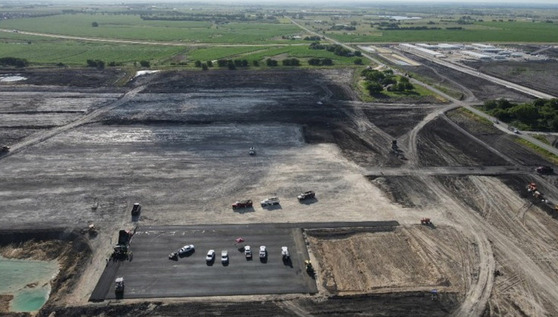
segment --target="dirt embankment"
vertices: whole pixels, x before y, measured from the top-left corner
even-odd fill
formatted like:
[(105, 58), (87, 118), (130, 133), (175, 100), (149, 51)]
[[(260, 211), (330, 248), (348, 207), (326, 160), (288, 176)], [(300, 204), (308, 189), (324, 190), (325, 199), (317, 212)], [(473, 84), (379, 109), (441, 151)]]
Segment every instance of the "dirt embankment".
[[(77, 277), (84, 268), (90, 256), (91, 252), (89, 244), (80, 232), (62, 229), (45, 229), (43, 230), (5, 230), (0, 232), (0, 253), (4, 258), (27, 259), (49, 261), (57, 261), (60, 268), (59, 274), (51, 281), (51, 293), (47, 302), (43, 307), (40, 312), (49, 311), (54, 307), (58, 307), (63, 306), (64, 297), (70, 292), (75, 285)], [(9, 316), (26, 316), (31, 314), (23, 313), (10, 313), (2, 312)]]

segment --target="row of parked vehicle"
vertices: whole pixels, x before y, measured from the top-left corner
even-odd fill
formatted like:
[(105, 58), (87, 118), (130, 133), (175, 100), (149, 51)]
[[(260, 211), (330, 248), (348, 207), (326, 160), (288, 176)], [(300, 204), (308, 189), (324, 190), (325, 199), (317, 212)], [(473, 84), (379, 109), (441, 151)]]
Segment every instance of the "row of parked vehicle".
[[(235, 210), (241, 208), (249, 208), (253, 207), (253, 201), (248, 199), (246, 200), (239, 200), (232, 204), (232, 209)], [(277, 196), (273, 196), (262, 200), (260, 204), (262, 207), (266, 207), (280, 204), (280, 200)], [(302, 201), (315, 198), (315, 191), (307, 191), (298, 195), (297, 198), (300, 201)]]
[[(186, 245), (178, 250), (177, 252), (173, 252), (169, 255), (169, 259), (174, 260), (178, 260), (179, 257), (188, 255), (195, 252), (195, 245)], [(267, 250), (266, 246), (259, 246), (259, 252), (258, 254), (261, 261), (267, 261)], [(243, 247), (243, 253), (247, 260), (251, 260), (253, 256), (251, 246), (247, 245)], [(287, 246), (281, 246), (281, 255), (283, 260), (286, 261), (290, 259), (290, 255)], [(215, 261), (216, 251), (212, 249), (207, 252), (206, 258), (206, 262), (211, 263)], [(221, 260), (222, 264), (228, 264), (229, 260), (228, 250), (221, 250)]]

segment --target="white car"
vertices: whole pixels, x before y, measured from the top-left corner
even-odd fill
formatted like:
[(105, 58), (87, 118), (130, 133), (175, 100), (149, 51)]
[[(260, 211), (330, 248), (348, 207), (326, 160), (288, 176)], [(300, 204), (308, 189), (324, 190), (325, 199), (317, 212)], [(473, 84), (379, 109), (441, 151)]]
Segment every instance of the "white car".
[(261, 259), (265, 259), (267, 256), (266, 246), (260, 246), (259, 253), (260, 260)]
[(178, 254), (180, 255), (184, 255), (193, 252), (195, 249), (194, 245), (187, 245), (178, 250)]
[(221, 262), (224, 264), (228, 263), (229, 259), (228, 252), (228, 250), (222, 250), (221, 253)]
[(208, 262), (212, 262), (214, 260), (215, 256), (215, 250), (209, 250), (206, 256), (206, 261)]
[(275, 197), (270, 197), (266, 199), (261, 201), (261, 206), (263, 207), (275, 205), (278, 205), (280, 202), (278, 197), (274, 196)]
[(251, 259), (252, 258), (252, 254), (251, 247), (248, 245), (244, 247), (244, 250), (245, 256), (247, 259)]

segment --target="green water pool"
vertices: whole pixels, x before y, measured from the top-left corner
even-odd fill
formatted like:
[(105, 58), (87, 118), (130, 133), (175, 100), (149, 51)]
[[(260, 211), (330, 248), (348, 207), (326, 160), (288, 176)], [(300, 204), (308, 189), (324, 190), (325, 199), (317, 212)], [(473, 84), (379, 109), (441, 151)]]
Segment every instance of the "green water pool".
[(30, 312), (39, 310), (48, 299), (50, 292), (50, 281), (58, 274), (59, 268), (56, 261), (42, 261), (11, 259), (7, 259), (0, 256), (0, 294), (7, 295), (13, 295), (14, 297), (10, 304), (10, 311), (17, 312)]

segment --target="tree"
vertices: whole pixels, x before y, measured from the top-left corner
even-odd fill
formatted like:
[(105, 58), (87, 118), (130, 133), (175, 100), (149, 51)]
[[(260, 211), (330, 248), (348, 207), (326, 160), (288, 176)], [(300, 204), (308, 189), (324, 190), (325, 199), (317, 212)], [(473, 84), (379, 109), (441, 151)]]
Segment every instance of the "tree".
[(329, 58), (324, 58), (322, 61), (322, 65), (329, 66), (333, 65), (333, 60)]
[(362, 55), (361, 51), (355, 50), (354, 53), (354, 55), (358, 57), (362, 56)]
[(277, 64), (279, 63), (275, 60), (268, 58), (266, 61), (266, 65), (272, 67), (279, 65)]
[(312, 66), (317, 66), (321, 65), (321, 60), (317, 58), (311, 58), (308, 60), (308, 64)]
[(358, 58), (354, 60), (354, 64), (357, 65), (361, 65), (363, 64), (363, 60), (360, 58)]
[(259, 67), (259, 61), (257, 60), (253, 60), (252, 64), (253, 62), (253, 66), (258, 67)]
[(196, 60), (194, 65), (196, 66), (194, 67), (201, 67), (202, 63), (200, 62), (202, 61)]
[(92, 22), (92, 27), (98, 27), (99, 26), (98, 22)]
[(207, 61), (206, 63), (208, 67), (213, 67), (213, 65), (212, 61)]
[(383, 86), (380, 84), (376, 82), (369, 82), (366, 84), (366, 88), (369, 92), (372, 95), (376, 94), (382, 91), (383, 90)]
[(141, 60), (143, 61), (140, 61), (140, 66), (145, 68), (149, 68), (150, 66), (150, 62), (145, 60)]
[(202, 66), (202, 70), (207, 71), (208, 69), (208, 65), (204, 63), (205, 64), (202, 64), (201, 68)]

